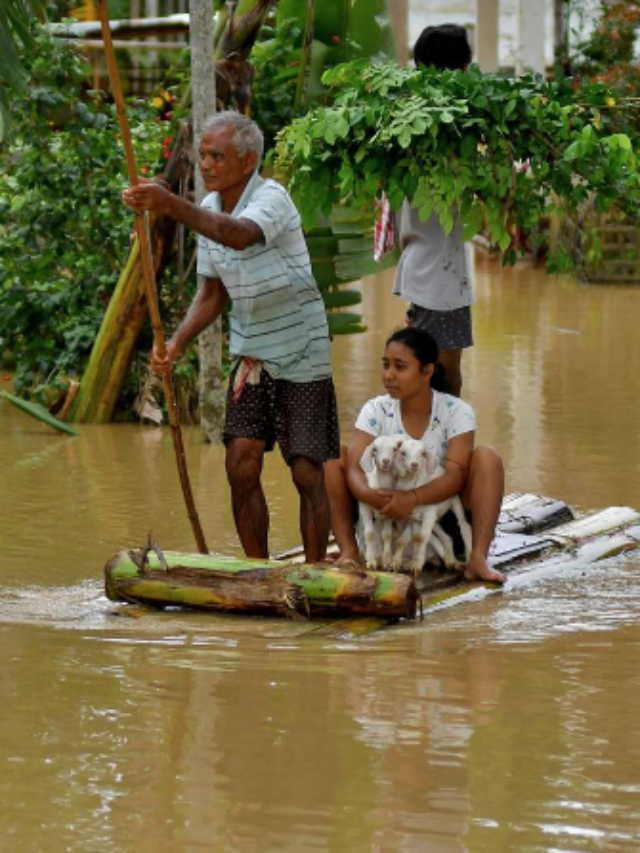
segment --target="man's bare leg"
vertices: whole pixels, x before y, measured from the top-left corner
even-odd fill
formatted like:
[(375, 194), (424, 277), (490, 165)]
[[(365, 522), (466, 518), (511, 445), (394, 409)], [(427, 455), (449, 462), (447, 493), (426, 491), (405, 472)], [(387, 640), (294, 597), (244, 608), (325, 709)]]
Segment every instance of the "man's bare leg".
[(463, 496), (464, 505), (471, 511), (473, 540), (471, 557), (465, 569), (465, 578), (469, 581), (484, 580), (502, 583), (507, 579), (504, 575), (491, 567), (488, 562), (489, 550), (494, 537), (504, 492), (504, 471), (501, 458), (494, 449), (488, 446), (480, 446), (473, 451), (469, 477)]
[(231, 489), (233, 514), (238, 534), (246, 556), (251, 557), (265, 558), (269, 556), (268, 544), (269, 514), (261, 482), (261, 476), (266, 442), (243, 438), (235, 438), (228, 443), (226, 453), (226, 470)]
[(293, 481), (298, 491), (300, 498), (300, 527), (305, 553), (306, 563), (317, 563), (325, 560), (330, 528), (330, 509), (325, 485), (323, 464), (301, 456), (297, 456), (292, 459), (290, 464)]
[(445, 374), (445, 378), (449, 388), (449, 393), (454, 396), (460, 397), (463, 382), (461, 366), (462, 350), (450, 350), (440, 351), (439, 356), (439, 360), (443, 367)]
[(355, 501), (348, 487), (346, 476), (347, 446), (341, 446), (341, 459), (333, 459), (325, 463), (325, 482), (330, 504), (331, 518), (331, 528), (339, 550), (337, 561), (343, 562), (350, 561), (358, 562), (360, 557), (359, 551), (355, 535), (356, 510)]

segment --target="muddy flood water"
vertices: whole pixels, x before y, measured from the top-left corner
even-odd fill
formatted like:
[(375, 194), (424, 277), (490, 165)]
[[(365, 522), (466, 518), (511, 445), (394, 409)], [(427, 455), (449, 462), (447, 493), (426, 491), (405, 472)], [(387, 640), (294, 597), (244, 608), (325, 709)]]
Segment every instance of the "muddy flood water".
[[(79, 438), (59, 436), (0, 399), (0, 850), (7, 853), (303, 853), (307, 851), (411, 853), (591, 853), (640, 850), (640, 553), (563, 571), (534, 582), (509, 582), (503, 594), (492, 594), (366, 635), (341, 634), (286, 620), (149, 612), (108, 602), (102, 590), (102, 566), (118, 550), (143, 544), (149, 531), (166, 550), (195, 550), (179, 490), (168, 430), (136, 426), (83, 426)], [(578, 511), (616, 505), (640, 507), (640, 287), (588, 286), (548, 277), (524, 262), (506, 273), (485, 254), (477, 254), (476, 348), (465, 357), (465, 397), (477, 408), (480, 440), (497, 445), (506, 460), (507, 490), (536, 492), (564, 500)], [(345, 437), (362, 402), (379, 391), (379, 363), (383, 340), (403, 320), (402, 304), (390, 296), (390, 275), (382, 274), (362, 282), (368, 334), (334, 342), (334, 361)], [(195, 495), (210, 549), (238, 555), (220, 448), (202, 445), (196, 429), (187, 429), (185, 439)], [(297, 543), (297, 503), (285, 469), (275, 453), (265, 466), (274, 553)]]

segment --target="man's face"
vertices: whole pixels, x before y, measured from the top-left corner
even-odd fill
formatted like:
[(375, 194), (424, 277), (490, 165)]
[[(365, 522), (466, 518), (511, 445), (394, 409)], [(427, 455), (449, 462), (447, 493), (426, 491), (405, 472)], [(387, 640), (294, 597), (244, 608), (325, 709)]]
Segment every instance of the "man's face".
[(207, 131), (202, 135), (200, 147), (200, 167), (205, 187), (210, 192), (216, 191), (224, 197), (232, 197), (237, 193), (239, 197), (255, 167), (256, 158), (254, 152), (243, 156), (239, 155), (233, 141), (234, 129), (230, 126), (223, 126)]

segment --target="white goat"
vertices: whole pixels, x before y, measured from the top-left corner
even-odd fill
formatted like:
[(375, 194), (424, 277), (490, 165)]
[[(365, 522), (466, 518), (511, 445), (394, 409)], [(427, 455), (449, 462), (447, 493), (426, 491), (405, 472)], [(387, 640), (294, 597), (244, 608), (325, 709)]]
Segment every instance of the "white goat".
[[(391, 560), (393, 528), (393, 522), (381, 515), (370, 505), (360, 502), (359, 507), (359, 531), (366, 564), (369, 569), (388, 568)], [(360, 465), (365, 474), (369, 486), (373, 489), (394, 489), (393, 463), (396, 450), (401, 444), (403, 436), (394, 434), (393, 436), (379, 436), (365, 448), (360, 461)]]
[[(408, 518), (398, 525), (399, 534), (394, 547), (391, 568), (396, 571), (402, 566), (404, 551), (411, 540), (413, 547), (410, 568), (414, 575), (419, 574), (424, 565), (429, 544), (432, 545), (447, 567), (457, 567), (459, 564), (455, 557), (452, 539), (437, 522), (449, 510), (453, 511), (457, 519), (465, 548), (465, 563), (469, 560), (472, 543), (472, 532), (459, 497), (456, 495), (438, 504), (417, 505)], [(411, 490), (422, 486), (445, 473), (436, 455), (427, 449), (421, 441), (404, 437), (394, 456), (395, 488), (399, 490)]]

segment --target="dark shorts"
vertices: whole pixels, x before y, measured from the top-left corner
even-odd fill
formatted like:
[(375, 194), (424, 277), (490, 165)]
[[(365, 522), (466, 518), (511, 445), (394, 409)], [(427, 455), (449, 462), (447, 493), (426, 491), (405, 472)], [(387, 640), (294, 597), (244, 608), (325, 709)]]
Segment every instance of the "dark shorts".
[(428, 331), (434, 338), (440, 351), (459, 350), (473, 346), (471, 308), (467, 307), (446, 311), (436, 311), (412, 304), (407, 314), (411, 325)]
[(266, 442), (266, 450), (271, 451), (277, 441), (285, 461), (289, 464), (294, 457), (299, 456), (318, 462), (340, 457), (339, 424), (334, 386), (331, 378), (305, 383), (299, 383), (275, 379), (263, 370), (258, 384), (245, 384), (238, 399), (233, 401), (234, 370), (230, 376), (226, 404), (226, 413), (223, 439), (226, 444), (234, 438), (246, 438)]

